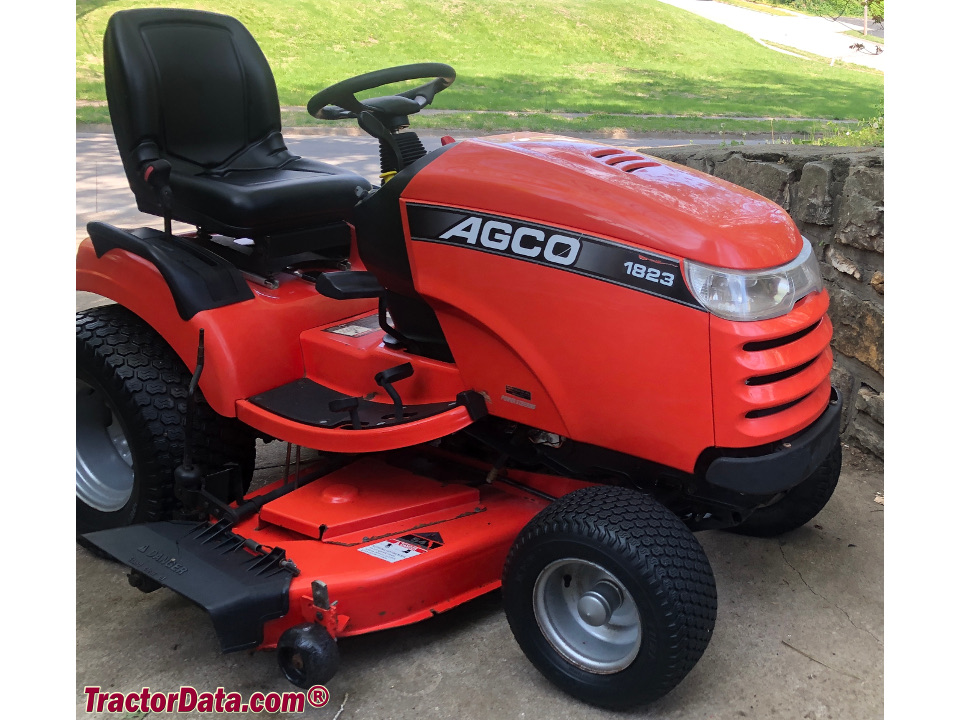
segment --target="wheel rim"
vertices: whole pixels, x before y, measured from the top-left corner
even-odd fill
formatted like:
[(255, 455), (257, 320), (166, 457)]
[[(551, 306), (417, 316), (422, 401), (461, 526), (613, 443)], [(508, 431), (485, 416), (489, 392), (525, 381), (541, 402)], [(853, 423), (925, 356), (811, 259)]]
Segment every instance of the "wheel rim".
[(76, 492), (78, 499), (100, 512), (114, 512), (124, 507), (132, 497), (134, 481), (133, 458), (128, 441), (117, 416), (102, 392), (90, 384), (78, 379), (76, 394)]
[(545, 638), (562, 657), (582, 669), (599, 674), (615, 673), (628, 667), (638, 655), (642, 637), (642, 625), (636, 604), (628, 591), (613, 575), (597, 564), (580, 559), (566, 558), (551, 563), (541, 571), (534, 585), (533, 601), (535, 618)]
[(278, 655), (279, 664), (285, 676), (289, 681), (298, 686), (305, 681), (305, 662), (300, 651), (289, 648), (281, 648)]

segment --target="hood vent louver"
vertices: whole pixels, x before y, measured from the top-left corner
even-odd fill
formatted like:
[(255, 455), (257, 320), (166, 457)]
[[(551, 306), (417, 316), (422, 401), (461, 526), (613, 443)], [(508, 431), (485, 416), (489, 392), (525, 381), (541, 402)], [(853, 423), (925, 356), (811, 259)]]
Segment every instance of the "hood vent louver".
[(661, 163), (650, 158), (646, 157), (617, 148), (603, 148), (589, 152), (589, 155), (609, 166), (615, 167), (629, 174), (641, 169), (660, 166)]

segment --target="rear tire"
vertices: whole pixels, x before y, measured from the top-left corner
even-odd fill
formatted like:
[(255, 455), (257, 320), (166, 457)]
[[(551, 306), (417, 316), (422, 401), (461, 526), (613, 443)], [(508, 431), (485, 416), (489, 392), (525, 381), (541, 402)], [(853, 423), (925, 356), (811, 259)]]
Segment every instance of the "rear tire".
[(542, 510), (521, 532), (509, 553), (503, 572), (503, 597), (506, 616), (517, 642), (533, 664), (560, 689), (581, 700), (601, 707), (624, 708), (654, 701), (672, 690), (691, 670), (705, 651), (714, 630), (717, 604), (715, 583), (708, 559), (697, 540), (678, 518), (645, 493), (632, 489), (599, 486), (575, 491)]
[[(188, 389), (191, 373), (160, 335), (133, 313), (119, 305), (106, 305), (77, 313), (77, 515), (77, 534), (80, 544), (91, 547), (81, 536), (86, 533), (138, 523), (169, 519), (177, 506), (173, 493), (173, 471), (182, 460)], [(244, 489), (250, 484), (255, 462), (255, 437), (251, 430), (235, 419), (218, 416), (198, 394), (192, 431), (194, 462), (212, 468), (231, 461), (240, 464)]]
[(837, 486), (842, 464), (842, 447), (839, 438), (834, 447), (821, 464), (811, 475), (773, 504), (756, 510), (742, 524), (726, 529), (733, 533), (757, 537), (774, 537), (801, 527), (815, 517), (825, 506), (832, 496)]

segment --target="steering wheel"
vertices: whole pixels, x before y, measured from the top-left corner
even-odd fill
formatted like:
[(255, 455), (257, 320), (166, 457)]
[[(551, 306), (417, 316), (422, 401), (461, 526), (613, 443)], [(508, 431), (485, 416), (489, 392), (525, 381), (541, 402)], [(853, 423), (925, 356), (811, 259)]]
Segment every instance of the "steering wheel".
[[(456, 78), (456, 72), (451, 66), (441, 63), (417, 63), (373, 71), (342, 81), (315, 94), (308, 103), (307, 110), (314, 118), (331, 120), (358, 117), (363, 111), (382, 116), (405, 116), (413, 114), (432, 102), (436, 94), (450, 86)], [(416, 88), (394, 95), (367, 99), (361, 102), (354, 94), (393, 83), (424, 78), (433, 76), (435, 79)]]

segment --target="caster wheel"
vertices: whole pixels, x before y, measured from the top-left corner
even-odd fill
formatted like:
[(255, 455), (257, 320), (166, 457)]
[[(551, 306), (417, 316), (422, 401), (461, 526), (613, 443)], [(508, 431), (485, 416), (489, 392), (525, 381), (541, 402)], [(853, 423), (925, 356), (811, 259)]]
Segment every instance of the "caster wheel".
[(278, 663), (285, 677), (296, 686), (306, 689), (327, 683), (337, 672), (339, 665), (339, 652), (336, 642), (326, 629), (317, 624), (305, 623), (288, 629), (281, 636), (277, 645), (277, 655)]

